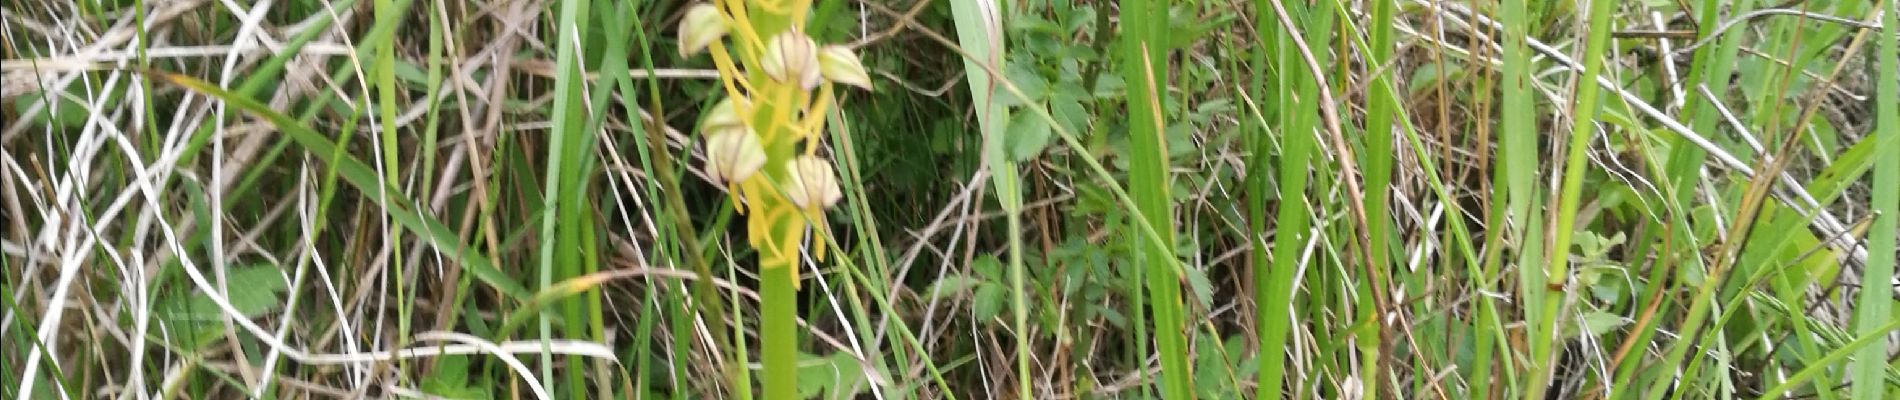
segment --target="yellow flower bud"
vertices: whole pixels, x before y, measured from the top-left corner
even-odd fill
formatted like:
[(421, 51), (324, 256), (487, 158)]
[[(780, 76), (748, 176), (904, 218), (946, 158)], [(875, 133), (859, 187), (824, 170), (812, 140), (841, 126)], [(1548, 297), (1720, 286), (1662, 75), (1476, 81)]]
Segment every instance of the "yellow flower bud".
[(824, 46), (819, 56), (819, 64), (823, 77), (835, 83), (854, 86), (867, 90), (872, 90), (870, 79), (858, 56), (853, 53), (849, 48), (837, 45)]
[(821, 207), (829, 208), (842, 199), (842, 194), (830, 163), (823, 159), (814, 156), (804, 155), (788, 162), (787, 167), (789, 178), (784, 187), (788, 198), (793, 204), (801, 208)]
[(823, 78), (819, 66), (817, 45), (811, 38), (795, 30), (788, 30), (769, 39), (760, 67), (767, 75), (778, 81), (794, 83), (807, 90), (816, 88)]
[(729, 28), (725, 19), (717, 7), (709, 3), (700, 3), (691, 6), (680, 22), (679, 26), (680, 54), (683, 57), (694, 55), (706, 49), (709, 45), (725, 36), (728, 32)]
[(766, 161), (766, 155), (760, 139), (752, 129), (743, 125), (738, 125), (707, 132), (705, 137), (706, 164), (704, 168), (716, 184), (721, 186), (746, 180), (759, 171)]

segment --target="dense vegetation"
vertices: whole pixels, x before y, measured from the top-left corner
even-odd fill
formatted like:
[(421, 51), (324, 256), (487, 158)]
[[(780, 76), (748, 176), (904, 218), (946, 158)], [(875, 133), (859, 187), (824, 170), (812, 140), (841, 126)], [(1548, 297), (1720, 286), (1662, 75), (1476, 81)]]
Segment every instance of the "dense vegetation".
[(1900, 202), (1900, 14), (1892, 0), (1251, 0), (713, 0), (305, 0), (269, 1), (17, 0), (0, 5), (5, 79), (0, 104), (0, 396), (15, 398), (1171, 398), (1885, 398), (1900, 390), (1894, 275)]

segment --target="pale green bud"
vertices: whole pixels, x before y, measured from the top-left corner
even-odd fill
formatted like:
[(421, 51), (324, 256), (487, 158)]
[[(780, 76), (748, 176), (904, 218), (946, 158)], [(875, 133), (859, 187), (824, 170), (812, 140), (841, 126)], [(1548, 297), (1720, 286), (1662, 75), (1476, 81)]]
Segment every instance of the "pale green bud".
[(789, 178), (784, 188), (788, 198), (795, 205), (801, 208), (821, 207), (829, 208), (842, 199), (842, 194), (831, 165), (828, 161), (814, 156), (804, 155), (788, 162), (787, 167)]
[(759, 137), (752, 129), (743, 125), (739, 125), (706, 132), (705, 137), (706, 164), (704, 168), (718, 186), (744, 181), (759, 171), (766, 161), (766, 155)]
[(835, 83), (854, 86), (867, 90), (872, 90), (870, 79), (859, 57), (846, 47), (837, 45), (824, 46), (819, 56), (819, 63), (822, 74), (826, 79)]
[(768, 40), (764, 54), (760, 61), (760, 66), (767, 75), (781, 82), (794, 83), (807, 90), (816, 88), (823, 78), (819, 66), (817, 45), (811, 38), (795, 30), (788, 30)]
[(694, 55), (704, 50), (711, 44), (719, 40), (727, 34), (729, 29), (727, 22), (717, 7), (709, 3), (700, 3), (691, 6), (679, 24), (680, 54), (683, 57)]
[[(701, 132), (712, 132), (734, 127), (744, 126), (745, 122), (736, 109), (734, 97), (724, 99), (707, 110), (699, 126)], [(742, 97), (737, 101), (744, 102)]]

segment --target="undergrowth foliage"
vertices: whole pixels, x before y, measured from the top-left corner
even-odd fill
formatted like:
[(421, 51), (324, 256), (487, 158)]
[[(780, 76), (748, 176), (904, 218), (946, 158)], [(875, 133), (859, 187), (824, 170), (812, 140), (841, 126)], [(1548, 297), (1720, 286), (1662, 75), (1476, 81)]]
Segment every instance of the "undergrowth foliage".
[(17, 0), (0, 6), (0, 377), (0, 398), (264, 398), (1217, 399), (1236, 398), (1890, 398), (1899, 388), (1895, 263), (1900, 222), (1900, 10), (1892, 0), (1481, 0), (935, 0), (173, 1)]

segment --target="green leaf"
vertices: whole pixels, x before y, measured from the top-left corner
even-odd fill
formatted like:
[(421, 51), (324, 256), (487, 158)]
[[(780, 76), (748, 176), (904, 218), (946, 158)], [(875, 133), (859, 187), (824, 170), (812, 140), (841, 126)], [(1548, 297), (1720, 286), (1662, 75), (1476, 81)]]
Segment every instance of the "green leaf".
[(1221, 14), (1208, 21), (1197, 21), (1192, 9), (1181, 7), (1174, 7), (1169, 14), (1169, 28), (1174, 34), (1169, 36), (1167, 42), (1169, 48), (1187, 48), (1201, 41), (1210, 33), (1235, 20), (1239, 16), (1231, 13)]
[[(287, 284), (278, 269), (272, 266), (252, 266), (234, 269), (227, 276), (230, 303), (247, 317), (256, 317), (277, 307), (277, 296), (286, 290)], [(162, 319), (173, 323), (196, 322), (214, 322), (222, 320), (223, 314), (209, 294), (198, 293), (190, 296), (172, 298), (160, 301), (155, 310), (156, 315)]]
[(1006, 107), (1013, 107), (1029, 105), (1042, 100), (1046, 97), (1049, 90), (1049, 85), (1043, 75), (1032, 66), (1024, 63), (1011, 62), (1004, 69), (1004, 76), (1022, 92), (1023, 96), (1019, 98), (1012, 94), (1006, 94), (995, 98), (997, 102)]
[(957, 296), (970, 290), (981, 283), (979, 279), (966, 276), (946, 276), (931, 284), (924, 292), (927, 296), (926, 301), (937, 301), (949, 297)]
[(1228, 115), (1233, 115), (1237, 110), (1232, 101), (1227, 99), (1215, 99), (1198, 104), (1193, 112), (1189, 115), (1188, 120), (1198, 124), (1206, 124), (1214, 122), (1216, 117)]
[(1848, 149), (1811, 181), (1807, 184), (1808, 192), (1822, 204), (1831, 204), (1843, 194), (1848, 186), (1861, 179), (1873, 166), (1879, 155), (1875, 150), (1889, 141), (1900, 140), (1900, 138), (1890, 138), (1870, 137), (1860, 141)]
[[(1415, 68), (1407, 81), (1408, 84), (1407, 91), (1413, 93), (1417, 93), (1425, 89), (1435, 87), (1441, 73), (1441, 67), (1436, 63), (1426, 63)], [(1441, 102), (1445, 99), (1439, 99)]]
[(1080, 96), (1063, 91), (1059, 91), (1050, 97), (1049, 110), (1064, 130), (1075, 132), (1081, 131), (1088, 123), (1090, 116), (1079, 100), (1086, 96), (1085, 92)]
[(1028, 33), (1061, 34), (1063, 28), (1059, 25), (1034, 13), (1021, 13), (1023, 14), (1014, 15), (1009, 18), (1010, 29), (1014, 33)]
[[(84, 124), (88, 118), (85, 112), (85, 106), (67, 96), (56, 96), (57, 106), (42, 106), (40, 111), (26, 116), (32, 119), (34, 124), (40, 126), (51, 126), (63, 129), (76, 129)], [(23, 113), (33, 105), (45, 103), (46, 96), (44, 92), (34, 92), (19, 96), (19, 100), (13, 102), (15, 115), (19, 115)]]
[(1097, 313), (1105, 319), (1113, 326), (1120, 329), (1128, 327), (1128, 318), (1119, 310), (1112, 307), (1099, 307), (1093, 307)]
[(423, 378), (421, 389), (426, 393), (436, 396), (449, 399), (465, 399), (469, 400), (493, 398), (487, 385), (471, 385), (468, 380), (468, 367), (469, 361), (467, 356), (456, 355), (439, 357), (436, 365), (429, 375)]
[[(154, 314), (175, 340), (175, 344), (186, 349), (195, 349), (217, 338), (223, 329), (220, 323), (225, 316), (215, 301), (207, 293), (194, 293), (190, 295), (161, 297), (154, 306)], [(278, 296), (287, 290), (288, 285), (278, 267), (265, 265), (234, 268), (226, 276), (229, 289), (227, 300), (246, 318), (255, 318), (278, 308)]]
[(1191, 267), (1182, 269), (1191, 289), (1198, 300), (1200, 305), (1205, 306), (1214, 304), (1212, 300), (1213, 289), (1210, 281), (1203, 270)]
[(984, 255), (975, 259), (972, 264), (972, 270), (977, 274), (977, 278), (986, 281), (998, 281), (1002, 279), (1001, 268), (1001, 262), (994, 255)]
[(1008, 289), (999, 284), (985, 283), (978, 286), (972, 310), (979, 321), (990, 321), (1000, 314), (1007, 302)]
[(1196, 154), (1200, 150), (1200, 146), (1197, 146), (1194, 139), (1194, 127), (1184, 124), (1170, 125), (1166, 130), (1166, 135), (1165, 139), (1169, 158), (1178, 158), (1191, 156)]
[(801, 353), (798, 370), (798, 398), (809, 399), (813, 398), (832, 399), (851, 399), (861, 392), (869, 388), (861, 364), (849, 354), (839, 352), (827, 357), (820, 357)]
[(1050, 142), (1052, 129), (1047, 121), (1033, 114), (1021, 113), (1012, 118), (1004, 138), (1004, 147), (1008, 156), (1017, 161), (1029, 160), (1042, 153)]
[(1581, 328), (1583, 334), (1593, 337), (1609, 333), (1622, 326), (1627, 324), (1627, 320), (1619, 315), (1601, 311), (1594, 311), (1585, 314), (1577, 321)]
[(1093, 88), (1091, 88), (1091, 95), (1098, 97), (1116, 97), (1118, 94), (1127, 89), (1127, 84), (1120, 76), (1114, 75), (1103, 75), (1099, 76)]
[(1199, 344), (1195, 349), (1195, 391), (1199, 398), (1215, 399), (1238, 398), (1237, 387), (1228, 383), (1227, 377), (1238, 353), (1230, 351), (1212, 335), (1203, 333), (1197, 336)]

